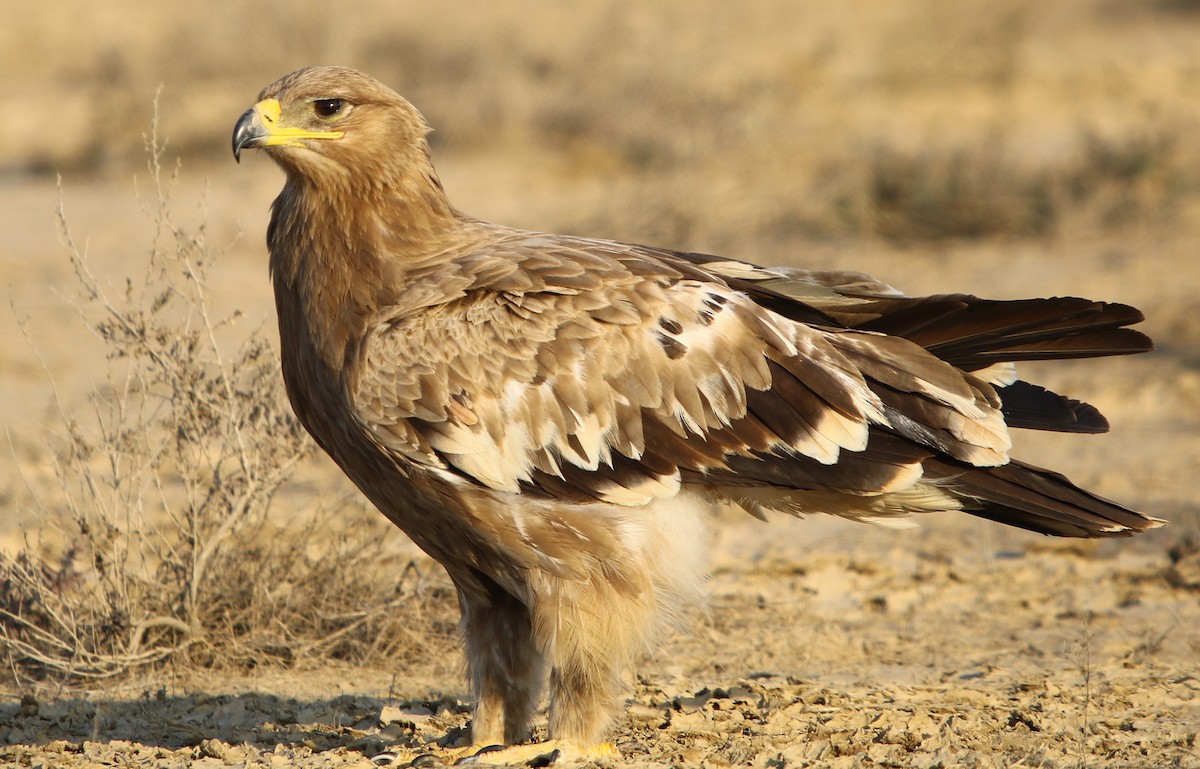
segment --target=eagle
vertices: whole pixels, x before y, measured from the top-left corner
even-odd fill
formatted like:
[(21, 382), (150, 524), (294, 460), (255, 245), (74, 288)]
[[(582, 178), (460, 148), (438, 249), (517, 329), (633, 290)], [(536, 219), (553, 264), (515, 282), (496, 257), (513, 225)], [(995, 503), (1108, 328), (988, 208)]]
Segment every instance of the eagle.
[[(999, 301), (962, 294), (911, 297), (862, 273), (761, 267), (750, 262), (635, 244), (523, 230), (474, 219), (452, 206), (432, 165), (426, 120), (410, 103), (376, 79), (350, 68), (325, 66), (300, 69), (267, 86), (233, 128), (233, 153), (260, 148), (286, 172), (266, 231), (286, 390), (298, 420), (369, 500), (446, 570), (456, 589), (472, 695), (471, 747), (522, 744), (548, 682), (548, 741), (532, 747), (590, 757), (614, 750), (603, 741), (632, 665), (690, 608), (703, 603), (705, 533), (722, 505), (762, 517), (773, 510), (799, 517), (820, 513), (893, 526), (923, 512), (957, 511), (1052, 536), (1125, 537), (1163, 522), (1081, 489), (1062, 475), (1009, 457), (1011, 428), (1099, 434), (1109, 426), (1097, 408), (1018, 378), (1014, 363), (1141, 353), (1153, 346), (1134, 326), (1144, 315), (1128, 305), (1068, 297)], [(517, 760), (524, 754), (504, 752), (487, 761)]]

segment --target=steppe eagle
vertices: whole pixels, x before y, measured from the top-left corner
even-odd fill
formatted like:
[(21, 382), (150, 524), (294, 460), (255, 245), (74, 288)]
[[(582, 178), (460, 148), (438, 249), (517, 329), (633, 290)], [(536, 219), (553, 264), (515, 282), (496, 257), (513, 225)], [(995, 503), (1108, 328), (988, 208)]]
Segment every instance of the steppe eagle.
[(704, 533), (712, 508), (725, 503), (750, 512), (823, 513), (885, 524), (924, 512), (955, 510), (1050, 535), (1092, 537), (1133, 534), (1161, 523), (1081, 489), (1057, 473), (1009, 459), (1010, 427), (1101, 433), (1108, 425), (1096, 409), (1017, 378), (1013, 362), (1127, 354), (1151, 349), (1149, 338), (1127, 327), (1143, 319), (1133, 307), (1075, 298), (992, 301), (959, 294), (912, 298), (863, 274), (762, 268), (742, 261), (617, 242), (520, 230), (473, 219), (451, 206), (431, 162), (425, 120), (410, 103), (368, 75), (345, 68), (314, 66), (269, 84), (235, 126), (232, 149), (261, 148), (287, 173), (267, 233), (288, 396), (301, 423), (376, 507), (446, 568), (457, 589), (474, 703), (472, 733), (475, 746), (524, 741), (548, 671), (552, 744), (587, 755), (599, 752), (630, 666), (683, 607), (701, 601)]

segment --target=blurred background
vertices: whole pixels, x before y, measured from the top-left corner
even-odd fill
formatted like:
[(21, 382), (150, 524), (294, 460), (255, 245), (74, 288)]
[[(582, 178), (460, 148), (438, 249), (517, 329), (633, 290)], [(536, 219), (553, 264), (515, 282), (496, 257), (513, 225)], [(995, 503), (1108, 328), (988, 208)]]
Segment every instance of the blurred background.
[[(455, 0), (344, 2), (214, 0), (203, 4), (57, 0), (6, 8), (0, 30), (0, 86), (7, 104), (0, 155), (0, 276), (14, 310), (0, 312), (0, 412), (18, 460), (39, 443), (56, 407), (47, 372), (68, 408), (82, 401), (104, 356), (66, 301), (75, 290), (55, 207), (104, 280), (120, 285), (154, 238), (154, 221), (145, 215), (147, 136), (155, 129), (168, 171), (178, 170), (174, 202), (225, 255), (211, 274), (213, 302), (262, 326), (273, 324), (263, 242), (268, 206), (282, 178), (263, 157), (233, 164), (228, 143), (233, 123), (265, 84), (302, 65), (336, 62), (368, 71), (409, 97), (432, 123), (435, 160), (454, 203), (474, 215), (516, 225), (719, 253), (760, 263), (865, 270), (912, 293), (965, 291), (999, 298), (1070, 293), (1136, 304), (1160, 347), (1151, 357), (1053, 367), (1034, 377), (1099, 405), (1116, 425), (1110, 438), (1021, 437), (1020, 448), (1035, 461), (1065, 467), (1080, 482), (1166, 518), (1194, 515), (1193, 478), (1200, 469), (1200, 322), (1195, 312), (1200, 214), (1200, 3), (1193, 0), (964, 0), (728, 3), (721, 0), (608, 1), (554, 4), (520, 0), (484, 4)], [(3, 501), (20, 500), (23, 485), (5, 470)], [(20, 318), (37, 345), (21, 339)]]

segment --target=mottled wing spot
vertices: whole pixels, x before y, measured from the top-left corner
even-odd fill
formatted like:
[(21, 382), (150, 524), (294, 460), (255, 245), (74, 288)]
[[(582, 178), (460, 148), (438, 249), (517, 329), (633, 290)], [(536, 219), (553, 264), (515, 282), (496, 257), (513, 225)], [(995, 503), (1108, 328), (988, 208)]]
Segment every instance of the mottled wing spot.
[(682, 333), (683, 329), (682, 325), (678, 322), (672, 319), (664, 317), (660, 317), (658, 322), (660, 327), (670, 334), (675, 335)]
[(716, 314), (720, 313), (728, 302), (728, 298), (719, 294), (713, 293), (707, 293), (703, 301), (703, 308), (697, 312), (697, 319), (701, 325), (708, 326), (712, 324), (715, 318)]
[(660, 332), (655, 335), (669, 359), (676, 360), (684, 356), (687, 351), (687, 346), (676, 339), (664, 333)]

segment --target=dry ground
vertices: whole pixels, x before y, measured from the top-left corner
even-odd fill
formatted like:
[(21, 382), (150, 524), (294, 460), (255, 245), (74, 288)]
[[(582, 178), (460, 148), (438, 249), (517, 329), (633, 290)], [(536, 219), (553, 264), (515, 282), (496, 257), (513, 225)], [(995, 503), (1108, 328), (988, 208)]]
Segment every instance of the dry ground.
[[(435, 156), (453, 200), (471, 214), (522, 226), (621, 238), (775, 263), (862, 269), (913, 292), (965, 291), (999, 298), (1074, 293), (1141, 306), (1160, 349), (1139, 358), (1033, 368), (1035, 380), (1098, 404), (1115, 426), (1105, 437), (1018, 436), (1018, 454), (1173, 524), (1130, 542), (1056, 542), (977, 521), (941, 516), (901, 533), (823, 520), (759, 522), (730, 517), (714, 523), (712, 607), (641, 667), (613, 737), (627, 766), (924, 767), (1200, 766), (1200, 561), (1187, 543), (1200, 537), (1194, 481), (1200, 471), (1200, 269), (1200, 72), (1194, 55), (1200, 7), (1186, 0), (1025, 2), (696, 2), (567, 4), (434, 2), (156, 4), (67, 0), (28, 7), (0, 26), (0, 80), (10, 104), (0, 156), (0, 276), (15, 311), (0, 313), (0, 412), (11, 459), (0, 464), (0, 551), (13, 555), (44, 532), (59, 489), (46, 449), (63, 431), (48, 376), (67, 411), (87, 410), (87, 394), (101, 384), (106, 352), (70, 307), (77, 287), (54, 224), (60, 171), (65, 212), (96, 273), (117, 287), (138, 270), (155, 228), (136, 195), (147, 191), (143, 144), (161, 83), (159, 134), (183, 163), (175, 207), (224, 252), (210, 272), (210, 295), (219, 314), (240, 308), (242, 332), (272, 322), (261, 235), (279, 176), (261, 157), (234, 167), (227, 155), (231, 124), (267, 81), (302, 64), (337, 61), (370, 70), (408, 94), (436, 125)], [(98, 687), (0, 682), (0, 766), (361, 766), (391, 743), (419, 745), (466, 725), (464, 685), (447, 633), (455, 613), (443, 579), (397, 532), (382, 534), (380, 563), (416, 562), (427, 577), (428, 613), (411, 616), (411, 648), (356, 663), (313, 655), (257, 666), (179, 659)], [(351, 500), (346, 484), (320, 459), (302, 465), (282, 500)], [(350, 526), (376, 526), (369, 512), (345, 501)], [(399, 576), (382, 569), (361, 578), (385, 584)], [(38, 351), (25, 342), (15, 318), (24, 317)]]
[[(1200, 649), (1200, 615), (1195, 590), (1200, 570), (1194, 554), (1174, 567), (1154, 543), (1094, 546), (1032, 540), (988, 524), (939, 520), (920, 532), (894, 533), (821, 521), (765, 526), (755, 521), (723, 520), (716, 548), (711, 612), (643, 665), (613, 736), (625, 766), (827, 766), (831, 767), (1196, 766), (1200, 697), (1195, 661)], [(418, 665), (384, 670), (333, 663), (308, 670), (216, 675), (184, 669), (108, 690), (39, 693), (37, 699), (0, 705), (1, 758), (21, 766), (364, 766), (381, 750), (423, 745), (465, 727), (468, 705), (454, 661), (443, 656)]]

